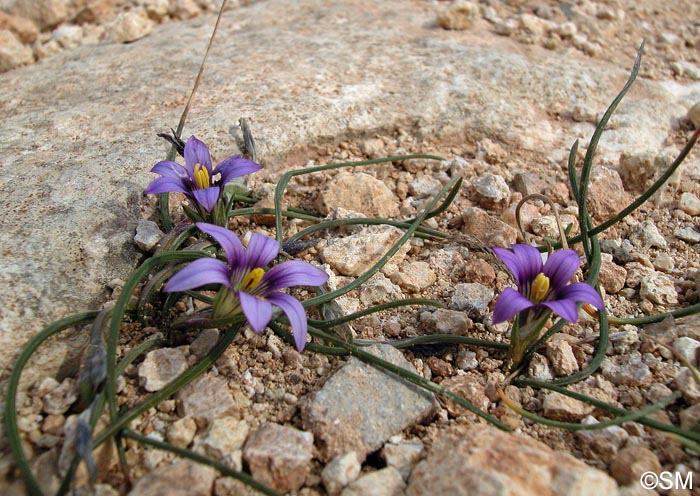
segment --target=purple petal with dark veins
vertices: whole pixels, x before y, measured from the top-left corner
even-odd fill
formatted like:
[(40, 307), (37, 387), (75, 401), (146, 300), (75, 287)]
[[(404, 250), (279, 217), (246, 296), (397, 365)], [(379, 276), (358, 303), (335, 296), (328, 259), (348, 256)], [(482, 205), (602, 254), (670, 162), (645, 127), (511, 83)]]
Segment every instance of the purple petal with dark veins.
[(266, 272), (262, 279), (261, 284), (265, 289), (266, 292), (273, 291), (294, 286), (318, 286), (323, 284), (327, 281), (329, 276), (323, 271), (306, 262), (294, 260), (282, 263), (272, 268)]
[(578, 303), (581, 302), (589, 303), (597, 309), (601, 311), (604, 307), (604, 303), (598, 292), (591, 286), (587, 283), (574, 283), (564, 288), (559, 292), (558, 297), (559, 300), (567, 299)]
[(187, 171), (182, 165), (175, 162), (166, 160), (157, 163), (151, 170), (151, 172), (160, 174), (163, 176), (175, 178), (188, 178)]
[(496, 324), (507, 321), (520, 312), (528, 308), (536, 306), (533, 303), (513, 288), (505, 288), (495, 303), (493, 315), (493, 323)]
[(247, 293), (243, 291), (238, 291), (238, 294), (242, 309), (245, 316), (254, 331), (258, 333), (262, 331), (266, 327), (270, 320), (272, 315), (272, 307), (270, 302)]
[(291, 325), (297, 350), (301, 352), (306, 344), (307, 328), (307, 318), (302, 304), (292, 296), (284, 293), (275, 292), (267, 295), (267, 299), (273, 304), (281, 308), (288, 318)]
[(253, 233), (246, 249), (246, 259), (245, 263), (247, 268), (251, 270), (255, 268), (264, 268), (276, 257), (279, 252), (279, 243), (274, 239), (258, 233)]
[(212, 164), (209, 149), (202, 141), (198, 140), (195, 136), (191, 136), (186, 143), (184, 149), (184, 156), (187, 169), (192, 177), (193, 176), (195, 164), (199, 164), (205, 166), (211, 175), (212, 169)]
[(163, 289), (167, 292), (173, 292), (189, 290), (209, 284), (213, 284), (220, 283), (230, 288), (230, 269), (224, 262), (211, 258), (203, 258), (194, 261), (170, 278), (170, 279)]
[(223, 227), (212, 224), (201, 222), (196, 223), (197, 228), (213, 237), (224, 250), (228, 262), (231, 267), (238, 267), (245, 258), (243, 245), (238, 237), (231, 231)]
[(193, 189), (191, 193), (199, 204), (208, 212), (212, 212), (211, 211), (214, 207), (219, 199), (220, 189), (217, 185), (213, 187), (203, 189)]
[(528, 283), (534, 281), (535, 277), (543, 270), (543, 266), (542, 257), (539, 251), (533, 246), (521, 244), (515, 244), (512, 247), (522, 271), (524, 275), (524, 283)]
[(518, 258), (514, 252), (508, 249), (497, 247), (492, 247), (494, 252), (510, 271), (514, 277), (517, 285), (520, 286), (525, 283), (525, 275)]
[(579, 255), (573, 250), (555, 250), (547, 260), (542, 271), (550, 280), (550, 286), (551, 290), (558, 292), (566, 286), (576, 272), (580, 264)]
[(574, 300), (566, 299), (551, 301), (546, 301), (541, 304), (551, 309), (556, 314), (568, 321), (573, 323), (578, 320), (578, 312), (576, 303)]
[(153, 180), (147, 187), (145, 191), (146, 194), (153, 194), (169, 192), (181, 192), (186, 194), (190, 193), (189, 189), (183, 179), (181, 179), (170, 177), (160, 177)]
[(259, 164), (243, 158), (238, 155), (237, 156), (231, 157), (221, 162), (213, 171), (213, 175), (220, 173), (219, 185), (223, 186), (234, 178), (253, 173), (263, 168)]

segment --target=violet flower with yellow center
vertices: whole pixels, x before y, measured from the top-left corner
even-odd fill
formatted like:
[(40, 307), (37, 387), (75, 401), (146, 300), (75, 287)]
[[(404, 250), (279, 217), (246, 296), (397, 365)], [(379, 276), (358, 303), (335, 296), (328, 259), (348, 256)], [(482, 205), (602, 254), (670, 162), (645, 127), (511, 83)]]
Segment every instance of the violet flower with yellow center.
[(207, 146), (192, 135), (185, 144), (184, 149), (185, 167), (173, 161), (160, 161), (150, 171), (163, 176), (153, 180), (145, 190), (146, 194), (152, 194), (168, 192), (180, 192), (192, 199), (207, 212), (211, 212), (223, 193), (224, 186), (234, 178), (252, 173), (263, 167), (238, 155), (228, 158), (213, 168), (210, 154)]
[(512, 273), (517, 285), (517, 289), (505, 288), (496, 302), (493, 315), (493, 323), (497, 324), (508, 320), (517, 315), (511, 335), (511, 347), (515, 360), (520, 358), (528, 343), (537, 338), (540, 332), (553, 312), (569, 322), (576, 322), (578, 318), (578, 303), (589, 303), (598, 310), (602, 310), (604, 305), (601, 297), (593, 287), (586, 283), (570, 283), (580, 264), (579, 256), (575, 251), (567, 249), (555, 251), (549, 256), (544, 264), (540, 252), (530, 245), (514, 244), (511, 250), (495, 247), (494, 251)]
[(163, 290), (170, 292), (183, 291), (217, 283), (222, 285), (214, 300), (212, 318), (225, 319), (243, 313), (254, 331), (260, 333), (272, 319), (272, 305), (279, 307), (286, 315), (291, 325), (297, 349), (301, 351), (305, 346), (307, 331), (307, 321), (304, 309), (299, 300), (279, 290), (295, 286), (320, 286), (328, 280), (328, 274), (304, 261), (287, 261), (266, 270), (266, 266), (278, 255), (279, 245), (276, 240), (257, 233), (252, 234), (248, 247), (244, 248), (238, 237), (229, 230), (219, 226), (200, 222), (196, 224), (199, 229), (213, 237), (224, 250), (227, 262), (212, 258), (206, 258), (195, 260), (171, 278)]

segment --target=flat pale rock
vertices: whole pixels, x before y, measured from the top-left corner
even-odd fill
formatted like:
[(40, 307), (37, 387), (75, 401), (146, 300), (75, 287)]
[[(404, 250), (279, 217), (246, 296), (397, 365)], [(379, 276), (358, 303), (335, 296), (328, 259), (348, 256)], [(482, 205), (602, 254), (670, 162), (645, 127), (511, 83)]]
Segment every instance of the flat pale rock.
[[(328, 379), (322, 388), (302, 401), (301, 414), (303, 426), (313, 433), (320, 451), (320, 458), (326, 461), (350, 451), (356, 451), (362, 459), (369, 453), (379, 448), (392, 436), (432, 415), (437, 407), (433, 394), (386, 372), (382, 371), (355, 358), (351, 358), (346, 365)], [(364, 350), (414, 373), (415, 369), (398, 350), (388, 345), (374, 345)]]
[(566, 453), (555, 451), (544, 444), (531, 438), (505, 432), (491, 426), (480, 424), (446, 433), (433, 445), (426, 459), (419, 463), (411, 475), (405, 496), (430, 496), (444, 494), (454, 496), (494, 496), (509, 495), (530, 496), (579, 496), (618, 495), (617, 483), (604, 472), (590, 466)]

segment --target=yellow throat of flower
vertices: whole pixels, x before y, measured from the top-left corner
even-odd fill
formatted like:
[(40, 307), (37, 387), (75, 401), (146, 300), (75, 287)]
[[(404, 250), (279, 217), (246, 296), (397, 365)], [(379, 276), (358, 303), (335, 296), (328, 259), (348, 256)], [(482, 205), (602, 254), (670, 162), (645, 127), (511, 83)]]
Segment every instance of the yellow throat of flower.
[(532, 285), (531, 292), (531, 301), (534, 303), (538, 303), (542, 301), (545, 297), (548, 291), (550, 286), (550, 282), (549, 278), (542, 273), (539, 273), (536, 277)]
[(265, 272), (263, 268), (255, 268), (246, 275), (242, 281), (240, 289), (245, 291), (246, 290), (250, 290), (256, 288), (260, 282)]
[(200, 164), (196, 164), (194, 168), (194, 178), (196, 185), (198, 189), (205, 189), (211, 186), (209, 173), (206, 167)]

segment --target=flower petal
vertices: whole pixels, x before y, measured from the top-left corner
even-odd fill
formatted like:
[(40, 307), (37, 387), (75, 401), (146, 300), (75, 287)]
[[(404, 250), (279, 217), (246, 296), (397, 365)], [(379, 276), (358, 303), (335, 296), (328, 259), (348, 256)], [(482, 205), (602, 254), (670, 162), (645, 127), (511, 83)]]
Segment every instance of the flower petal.
[(247, 293), (243, 291), (237, 291), (243, 312), (251, 327), (257, 333), (261, 332), (268, 324), (272, 316), (272, 307), (270, 302)]
[(224, 250), (227, 260), (232, 268), (237, 267), (241, 264), (244, 258), (244, 248), (239, 238), (231, 231), (223, 227), (212, 224), (201, 222), (195, 224), (201, 231), (213, 237)]
[(598, 292), (591, 286), (587, 283), (574, 283), (564, 288), (559, 295), (559, 300), (566, 299), (574, 301), (577, 303), (583, 302), (588, 303), (595, 307), (596, 309), (601, 310), (604, 308), (604, 303)]
[(230, 277), (230, 269), (224, 262), (211, 258), (202, 258), (194, 261), (177, 273), (173, 275), (165, 286), (163, 291), (171, 292), (183, 291), (203, 286), (209, 284), (214, 284), (219, 283), (231, 288)]
[(159, 174), (163, 176), (175, 178), (186, 178), (188, 177), (186, 169), (181, 165), (173, 161), (166, 160), (157, 163), (151, 170), (151, 172)]
[(236, 155), (221, 162), (213, 171), (213, 176), (220, 172), (221, 176), (218, 183), (222, 186), (226, 185), (231, 179), (252, 173), (261, 170), (262, 166), (249, 160), (243, 158), (239, 155)]
[(528, 308), (534, 307), (536, 305), (533, 303), (513, 288), (505, 288), (495, 303), (492, 322), (497, 324), (508, 320), (520, 312)]
[(174, 178), (172, 177), (160, 177), (153, 180), (147, 187), (145, 191), (146, 194), (153, 194), (169, 192), (181, 192), (189, 195), (189, 190), (183, 179)]
[(575, 301), (570, 299), (561, 299), (561, 300), (541, 302), (541, 304), (551, 309), (555, 313), (569, 322), (575, 323), (578, 319), (578, 309)]
[(246, 249), (246, 267), (251, 270), (255, 268), (264, 268), (276, 257), (279, 252), (279, 243), (274, 239), (258, 233), (253, 233)]
[(267, 297), (270, 302), (282, 309), (288, 318), (291, 325), (297, 350), (301, 352), (306, 344), (307, 328), (307, 318), (302, 304), (296, 299), (290, 295), (283, 293), (276, 292), (267, 295)]
[(209, 149), (202, 141), (198, 140), (195, 136), (191, 136), (185, 144), (184, 151), (184, 156), (186, 164), (186, 167), (192, 177), (194, 173), (194, 168), (197, 163), (206, 167), (210, 174), (212, 171), (212, 164)]
[(532, 246), (520, 244), (516, 244), (511, 246), (513, 251), (507, 249), (496, 247), (492, 247), (495, 253), (512, 273), (520, 290), (533, 280), (541, 270), (542, 266), (542, 260), (538, 250)]
[(203, 189), (195, 189), (191, 191), (191, 192), (195, 199), (207, 212), (211, 212), (214, 207), (219, 199), (220, 189), (217, 185), (216, 186)]
[(552, 291), (559, 293), (569, 282), (578, 269), (580, 262), (578, 254), (574, 250), (567, 249), (554, 251), (547, 260), (542, 271), (550, 280), (550, 287)]
[(265, 273), (261, 282), (266, 292), (294, 286), (319, 286), (327, 281), (329, 276), (322, 270), (315, 267), (309, 263), (296, 260), (292, 260), (275, 266)]
[(532, 282), (538, 274), (543, 271), (543, 266), (542, 257), (539, 251), (533, 246), (522, 244), (514, 244), (512, 247), (522, 271), (524, 275), (524, 281), (526, 284)]

